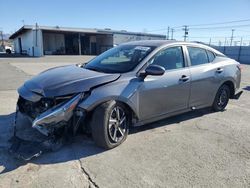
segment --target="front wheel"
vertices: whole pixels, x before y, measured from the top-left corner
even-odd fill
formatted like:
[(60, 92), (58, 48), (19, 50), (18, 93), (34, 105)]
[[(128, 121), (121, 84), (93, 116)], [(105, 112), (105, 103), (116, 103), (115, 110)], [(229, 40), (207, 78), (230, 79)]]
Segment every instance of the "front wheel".
[(217, 92), (216, 96), (214, 100), (214, 102), (212, 107), (214, 111), (223, 111), (227, 105), (229, 100), (230, 94), (230, 90), (228, 86), (226, 85), (222, 85)]
[(126, 140), (128, 133), (130, 122), (130, 114), (128, 110), (125, 106), (124, 104), (114, 101), (110, 101), (105, 103), (104, 103), (99, 106), (94, 110), (91, 123), (92, 136), (97, 145), (101, 147), (106, 149), (110, 149), (115, 147), (119, 145), (124, 141)]

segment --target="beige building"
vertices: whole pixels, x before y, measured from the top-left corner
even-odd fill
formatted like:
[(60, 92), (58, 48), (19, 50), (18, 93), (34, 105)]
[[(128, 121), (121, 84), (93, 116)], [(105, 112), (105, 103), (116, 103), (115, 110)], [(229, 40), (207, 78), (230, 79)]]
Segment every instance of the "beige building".
[(97, 55), (115, 46), (125, 42), (139, 40), (150, 40), (154, 39), (158, 40), (162, 40), (167, 37), (164, 35), (134, 32), (129, 32), (122, 30), (120, 31), (108, 29), (91, 29), (77, 28), (61, 27), (57, 26), (55, 27), (32, 25), (25, 25), (9, 37), (14, 41), (14, 48), (16, 53), (24, 54), (28, 54), (30, 56), (57, 55)]

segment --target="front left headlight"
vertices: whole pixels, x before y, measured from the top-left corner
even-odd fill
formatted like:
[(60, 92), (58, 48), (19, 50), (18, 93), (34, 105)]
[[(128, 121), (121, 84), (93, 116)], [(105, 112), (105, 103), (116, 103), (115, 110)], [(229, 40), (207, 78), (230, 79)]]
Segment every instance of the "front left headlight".
[(79, 102), (83, 97), (84, 94), (80, 93), (81, 94), (78, 94), (71, 99), (67, 101), (57, 105), (50, 109), (44, 112), (37, 117), (35, 119), (32, 124), (32, 127), (35, 128), (43, 134), (47, 136), (49, 135), (50, 131), (50, 127), (53, 125), (59, 124), (61, 122), (67, 122), (72, 117), (73, 113), (74, 110)]

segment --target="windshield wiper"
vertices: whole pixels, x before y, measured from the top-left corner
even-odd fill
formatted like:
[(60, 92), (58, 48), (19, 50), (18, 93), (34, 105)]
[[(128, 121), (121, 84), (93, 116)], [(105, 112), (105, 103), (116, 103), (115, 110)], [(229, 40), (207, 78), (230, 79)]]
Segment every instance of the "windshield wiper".
[(95, 68), (97, 67), (85, 67), (85, 69), (86, 69), (98, 72), (102, 72), (103, 73), (103, 71), (100, 71), (102, 70)]

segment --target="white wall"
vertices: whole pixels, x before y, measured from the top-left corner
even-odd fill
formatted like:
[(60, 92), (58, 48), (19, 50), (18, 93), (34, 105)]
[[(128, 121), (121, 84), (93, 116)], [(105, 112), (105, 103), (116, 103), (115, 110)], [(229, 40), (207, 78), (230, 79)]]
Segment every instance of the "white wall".
[[(43, 45), (42, 32), (41, 30), (37, 30), (37, 36), (36, 34), (36, 30), (29, 30), (24, 33), (20, 35), (14, 39), (14, 48), (16, 53), (21, 53), (19, 46), (18, 38), (21, 38), (22, 52), (26, 52), (29, 56), (42, 56), (43, 54)], [(33, 53), (33, 49), (34, 47), (34, 51)], [(36, 41), (37, 39), (37, 43)]]
[[(33, 40), (34, 52), (34, 56), (39, 57), (39, 56), (43, 56), (43, 37), (42, 32), (41, 30), (37, 30), (37, 39), (36, 38), (36, 32), (34, 29), (33, 32)], [(37, 42), (35, 41), (37, 40)]]
[(18, 38), (16, 38), (13, 40), (15, 53), (21, 53), (19, 47), (18, 42)]
[(34, 54), (32, 54), (33, 38), (33, 31), (31, 30), (28, 31), (19, 36), (18, 39), (19, 37), (21, 38), (22, 50), (22, 51), (26, 51), (27, 54), (31, 56)]
[(150, 36), (146, 36), (144, 35), (140, 36), (128, 34), (115, 34), (113, 35), (114, 37), (114, 45), (117, 45), (123, 43), (132, 41), (145, 40), (163, 40), (166, 38), (164, 37)]

